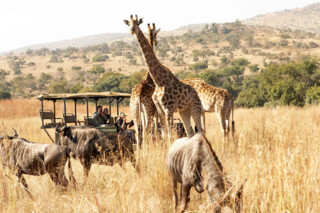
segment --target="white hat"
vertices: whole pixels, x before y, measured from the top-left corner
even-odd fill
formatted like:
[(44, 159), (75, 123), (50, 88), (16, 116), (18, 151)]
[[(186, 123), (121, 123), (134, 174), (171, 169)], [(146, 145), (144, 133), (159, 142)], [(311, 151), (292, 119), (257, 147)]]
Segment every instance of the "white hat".
[(123, 112), (119, 112), (121, 113), (117, 116), (120, 117), (126, 117), (127, 115)]

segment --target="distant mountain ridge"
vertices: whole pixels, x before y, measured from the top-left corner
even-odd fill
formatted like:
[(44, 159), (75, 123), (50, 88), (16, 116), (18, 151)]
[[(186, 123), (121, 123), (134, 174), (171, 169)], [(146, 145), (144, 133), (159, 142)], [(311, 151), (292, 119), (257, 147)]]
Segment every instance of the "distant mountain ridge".
[[(88, 36), (79, 37), (79, 38), (65, 40), (53, 42), (43, 43), (32, 45), (30, 45), (20, 48), (5, 52), (0, 53), (0, 55), (11, 53), (18, 54), (25, 51), (29, 49), (35, 50), (43, 48), (54, 49), (64, 49), (68, 47), (85, 47), (110, 42), (117, 40), (133, 41), (134, 39), (129, 33), (107, 33)], [(161, 31), (160, 36), (180, 35), (190, 30), (194, 31), (198, 31), (202, 30), (205, 24), (195, 24), (191, 25), (183, 26), (175, 30), (167, 31)]]
[(316, 3), (303, 7), (289, 10), (285, 10), (280, 12), (263, 14), (264, 15), (259, 15), (247, 20), (242, 21), (243, 24), (257, 26), (267, 26), (275, 28), (290, 28), (296, 30), (300, 30), (315, 33), (320, 33), (320, 3)]
[(34, 45), (30, 45), (10, 51), (2, 53), (0, 54), (4, 54), (12, 52), (15, 53), (19, 53), (24, 52), (29, 49), (35, 50), (38, 49), (45, 47), (49, 49), (55, 49), (59, 48), (60, 49), (64, 49), (68, 47), (84, 47), (93, 45), (97, 45), (103, 43), (113, 41), (118, 39), (122, 39), (129, 36), (127, 33), (106, 33), (104, 34), (100, 34), (96, 35), (86, 36), (78, 38), (59, 41), (46, 43), (42, 43)]

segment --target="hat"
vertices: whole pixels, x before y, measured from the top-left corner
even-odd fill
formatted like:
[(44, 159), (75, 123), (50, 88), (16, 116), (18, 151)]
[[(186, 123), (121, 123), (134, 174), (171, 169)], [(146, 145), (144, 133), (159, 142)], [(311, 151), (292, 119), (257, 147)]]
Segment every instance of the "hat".
[(119, 112), (121, 113), (117, 116), (120, 117), (126, 117), (127, 115), (123, 112)]

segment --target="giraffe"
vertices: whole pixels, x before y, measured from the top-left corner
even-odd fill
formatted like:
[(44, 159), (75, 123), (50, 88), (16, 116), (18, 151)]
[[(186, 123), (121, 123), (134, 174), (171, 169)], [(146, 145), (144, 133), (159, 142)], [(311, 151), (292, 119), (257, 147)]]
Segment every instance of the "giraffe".
[[(130, 100), (130, 111), (133, 116), (133, 120), (135, 124), (136, 135), (136, 139), (138, 147), (140, 146), (142, 141), (144, 141), (146, 133), (149, 133), (152, 128), (152, 122), (157, 110), (155, 105), (152, 99), (152, 95), (155, 89), (154, 83), (148, 71), (143, 78), (138, 84), (133, 87)], [(157, 46), (157, 41), (156, 37), (160, 29), (156, 29), (154, 22), (152, 29), (148, 23), (149, 43), (153, 49), (153, 45)], [(142, 125), (142, 137), (139, 130), (140, 122)]]
[(125, 24), (130, 25), (130, 33), (136, 35), (139, 44), (144, 56), (147, 65), (149, 69), (148, 71), (155, 85), (155, 90), (152, 96), (152, 98), (157, 108), (158, 115), (162, 118), (165, 118), (167, 132), (169, 140), (171, 140), (171, 135), (173, 124), (173, 112), (179, 112), (186, 130), (188, 137), (194, 135), (194, 131), (191, 125), (190, 119), (192, 117), (197, 127), (199, 132), (203, 132), (201, 125), (201, 102), (195, 89), (189, 85), (183, 83), (177, 79), (169, 69), (160, 63), (143, 33), (138, 26), (144, 21), (138, 18), (136, 14), (135, 20), (131, 14), (130, 21), (124, 20)]
[(229, 126), (230, 113), (232, 113), (232, 139), (234, 136), (234, 128), (235, 124), (233, 118), (234, 104), (234, 100), (230, 92), (227, 90), (215, 87), (208, 84), (202, 79), (189, 79), (181, 81), (193, 87), (197, 92), (202, 104), (202, 125), (205, 130), (205, 112), (216, 112), (221, 128), (222, 133), (223, 137), (223, 142), (227, 136), (228, 141), (229, 139), (230, 124)]

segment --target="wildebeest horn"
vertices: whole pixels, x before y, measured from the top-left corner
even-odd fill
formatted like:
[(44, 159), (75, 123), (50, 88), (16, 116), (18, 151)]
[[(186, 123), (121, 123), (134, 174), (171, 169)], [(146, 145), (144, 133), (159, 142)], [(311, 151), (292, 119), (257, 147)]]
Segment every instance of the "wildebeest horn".
[(12, 128), (14, 132), (14, 135), (11, 137), (18, 137), (18, 135), (15, 129), (13, 128)]
[(61, 132), (66, 128), (64, 127), (61, 129), (58, 128), (58, 127), (60, 123), (56, 125), (55, 129), (57, 132)]
[(13, 128), (12, 128), (14, 132), (14, 135), (12, 136), (7, 135), (8, 138), (11, 139), (18, 137), (18, 135), (15, 129)]

